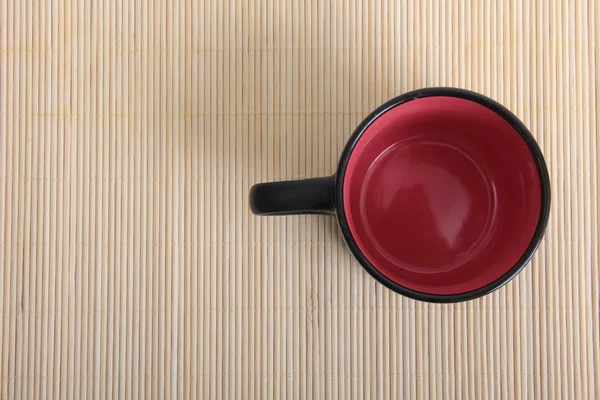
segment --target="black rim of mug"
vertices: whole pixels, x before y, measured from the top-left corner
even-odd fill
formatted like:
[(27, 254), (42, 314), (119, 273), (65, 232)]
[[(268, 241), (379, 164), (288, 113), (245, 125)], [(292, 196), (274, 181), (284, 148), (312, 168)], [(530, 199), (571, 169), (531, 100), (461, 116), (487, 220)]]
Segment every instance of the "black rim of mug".
[[(549, 220), (551, 196), (550, 181), (546, 164), (542, 153), (536, 141), (528, 129), (513, 113), (497, 102), (483, 95), (465, 89), (449, 88), (425, 88), (406, 93), (390, 100), (379, 107), (366, 118), (355, 130), (348, 142), (341, 156), (336, 177), (336, 207), (338, 223), (340, 227), (344, 238), (352, 253), (366, 270), (379, 282), (398, 293), (416, 300), (438, 303), (449, 303), (472, 300), (490, 293), (502, 287), (515, 277), (531, 259), (539, 246), (544, 235)], [(517, 263), (498, 279), (484, 286), (471, 291), (451, 295), (434, 294), (416, 291), (401, 285), (383, 275), (365, 256), (359, 248), (349, 228), (344, 208), (343, 188), (346, 169), (350, 156), (365, 130), (380, 116), (393, 108), (410, 101), (433, 96), (444, 96), (457, 97), (475, 102), (488, 108), (510, 123), (526, 143), (536, 163), (541, 187), (541, 207), (538, 222), (531, 242)]]

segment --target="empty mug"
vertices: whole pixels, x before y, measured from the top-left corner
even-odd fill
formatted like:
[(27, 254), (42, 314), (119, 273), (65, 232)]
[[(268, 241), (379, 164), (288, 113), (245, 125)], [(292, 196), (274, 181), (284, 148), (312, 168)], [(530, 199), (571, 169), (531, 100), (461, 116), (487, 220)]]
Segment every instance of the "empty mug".
[(404, 94), (385, 103), (368, 116), (357, 128), (343, 150), (336, 173), (328, 177), (256, 184), (250, 190), (250, 206), (253, 213), (259, 215), (330, 214), (336, 217), (348, 247), (363, 267), (382, 284), (401, 294), (418, 300), (445, 303), (474, 299), (501, 287), (518, 274), (531, 258), (541, 241), (547, 225), (550, 208), (550, 182), (544, 158), (532, 135), (520, 120), (500, 104), (482, 95), (467, 90), (451, 88), (427, 88)]

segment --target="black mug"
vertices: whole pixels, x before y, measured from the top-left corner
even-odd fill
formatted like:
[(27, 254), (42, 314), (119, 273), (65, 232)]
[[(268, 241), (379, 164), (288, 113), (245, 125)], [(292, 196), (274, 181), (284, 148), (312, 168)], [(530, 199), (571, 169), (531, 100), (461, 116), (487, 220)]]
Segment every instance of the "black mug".
[(328, 177), (256, 184), (250, 190), (250, 206), (253, 213), (259, 215), (327, 214), (336, 216), (347, 245), (360, 264), (377, 280), (398, 293), (418, 300), (443, 303), (469, 300), (489, 293), (505, 284), (520, 272), (536, 251), (547, 226), (550, 208), (550, 182), (544, 158), (532, 135), (518, 118), (500, 104), (482, 95), (467, 90), (451, 88), (427, 88), (404, 94), (380, 106), (358, 126), (343, 150), (336, 173)]

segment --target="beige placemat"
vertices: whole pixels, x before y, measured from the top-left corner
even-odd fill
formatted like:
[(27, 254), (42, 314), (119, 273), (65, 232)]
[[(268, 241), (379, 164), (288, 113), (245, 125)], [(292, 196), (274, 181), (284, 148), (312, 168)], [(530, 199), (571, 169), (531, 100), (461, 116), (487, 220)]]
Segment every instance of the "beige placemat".
[[(0, 0), (0, 398), (85, 397), (308, 398), (594, 398), (600, 391), (598, 204), (600, 3), (591, 1), (424, 1), (157, 1)], [(393, 294), (363, 272), (343, 244), (333, 217), (256, 218), (249, 213), (247, 191), (254, 182), (332, 174), (346, 138), (367, 113), (389, 98), (415, 88), (442, 85), (473, 89), (501, 101), (530, 127), (547, 157), (553, 189), (550, 229), (532, 263), (508, 286), (482, 299), (459, 305), (428, 305)]]

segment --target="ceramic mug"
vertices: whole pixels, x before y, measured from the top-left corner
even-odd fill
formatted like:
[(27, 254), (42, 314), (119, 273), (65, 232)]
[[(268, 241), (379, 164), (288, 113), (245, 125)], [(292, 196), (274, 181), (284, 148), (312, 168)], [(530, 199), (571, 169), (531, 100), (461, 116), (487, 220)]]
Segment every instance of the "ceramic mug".
[(368, 116), (357, 128), (346, 145), (334, 176), (310, 179), (256, 184), (250, 190), (250, 205), (253, 213), (259, 215), (324, 214), (335, 215), (349, 249), (364, 268), (381, 283), (400, 294), (423, 301), (438, 302), (455, 302), (473, 299), (498, 289), (518, 274), (531, 258), (541, 241), (547, 225), (550, 208), (550, 182), (544, 158), (532, 135), (520, 120), (500, 104), (480, 94), (456, 88), (427, 88), (404, 94), (385, 103)]

